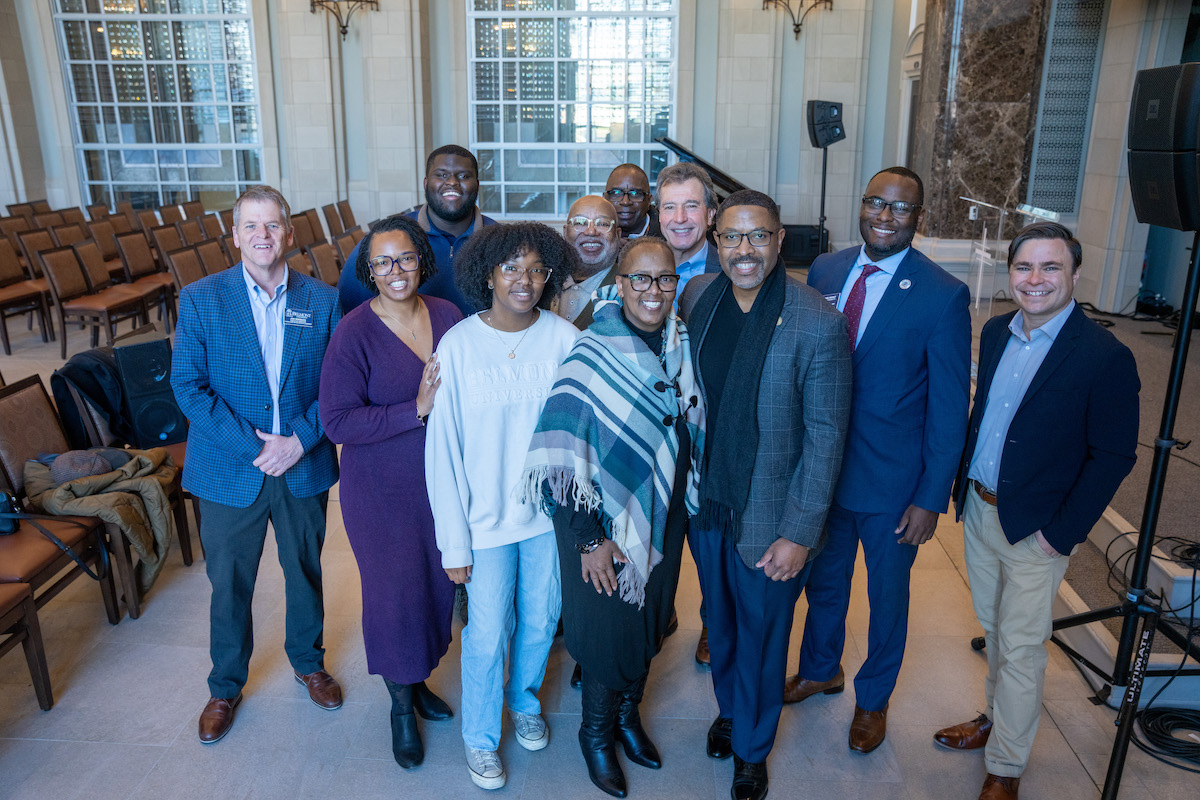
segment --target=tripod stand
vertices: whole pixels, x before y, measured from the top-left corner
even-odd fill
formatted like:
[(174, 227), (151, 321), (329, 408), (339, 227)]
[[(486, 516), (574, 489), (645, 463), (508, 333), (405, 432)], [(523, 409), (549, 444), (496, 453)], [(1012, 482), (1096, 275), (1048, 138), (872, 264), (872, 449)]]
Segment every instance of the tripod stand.
[[(1102, 678), (1113, 687), (1124, 687), (1125, 691), (1117, 718), (1118, 727), (1102, 793), (1103, 800), (1116, 800), (1142, 689), (1145, 678), (1180, 674), (1200, 676), (1200, 669), (1173, 670), (1149, 669), (1149, 660), (1155, 632), (1160, 632), (1193, 659), (1200, 662), (1200, 649), (1161, 620), (1159, 599), (1146, 589), (1148, 575), (1171, 449), (1177, 445), (1173, 432), (1186, 364), (1200, 284), (1200, 231), (1194, 237), (1191, 258), (1162, 415), (1159, 435), (1155, 440), (1155, 453), (1149, 480), (1135, 559), (1126, 598), (1121, 604), (1054, 620), (1054, 631), (1113, 618), (1123, 618), (1122, 630), (1111, 676), (1056, 637), (1051, 639), (1071, 657)], [(1131, 664), (1136, 642), (1136, 658)]]

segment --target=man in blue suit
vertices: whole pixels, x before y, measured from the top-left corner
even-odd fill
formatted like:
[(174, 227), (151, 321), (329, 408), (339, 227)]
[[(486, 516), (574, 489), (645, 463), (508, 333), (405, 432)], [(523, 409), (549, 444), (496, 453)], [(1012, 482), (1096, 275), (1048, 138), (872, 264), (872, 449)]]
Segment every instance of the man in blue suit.
[(1133, 354), (1109, 332), (1085, 316), (1072, 297), (1082, 258), (1082, 246), (1063, 225), (1038, 222), (1020, 230), (1009, 245), (1009, 292), (1020, 309), (988, 320), (981, 335), (977, 389), (954, 493), (957, 513), (964, 519), (964, 549), (974, 608), (985, 634), (988, 669), (985, 713), (970, 721), (938, 731), (933, 738), (944, 747), (963, 750), (984, 748), (986, 772), (980, 800), (1017, 800), (1020, 779), (1030, 756), (1041, 712), (1044, 673), (1048, 660), (1045, 643), (1052, 633), (1052, 605), (1074, 549), (1085, 540), (1135, 462), (1139, 419), (1139, 381)]
[(292, 244), (289, 206), (281, 194), (269, 186), (249, 188), (233, 206), (234, 239), (243, 261), (236, 267), (189, 284), (180, 294), (171, 381), (177, 401), (190, 422), (183, 487), (200, 499), (202, 537), (212, 592), (210, 611), (211, 697), (199, 720), (200, 741), (213, 744), (229, 731), (246, 682), (253, 641), (251, 602), (268, 521), (273, 525), (285, 579), (286, 619), (285, 649), (298, 681), (305, 685), (314, 704), (329, 710), (342, 705), (341, 689), (324, 668), (321, 558), (328, 491), (338, 478), (335, 448), (324, 434), (318, 415), (317, 395), (322, 362), (330, 335), (340, 316), (336, 291), (321, 282), (287, 269), (284, 254)]
[(967, 422), (971, 335), (968, 288), (910, 246), (921, 218), (924, 188), (918, 175), (902, 167), (889, 168), (872, 177), (861, 201), (860, 229), (864, 245), (817, 257), (807, 281), (846, 315), (853, 354), (854, 379), (851, 418), (842, 470), (827, 523), (828, 545), (814, 564), (805, 592), (809, 604), (797, 673), (785, 685), (785, 702), (798, 702), (816, 693), (836, 694), (845, 687), (841, 663), (854, 562), (861, 542), (867, 570), (870, 613), (867, 656), (855, 678), (856, 706), (849, 734), (850, 749), (866, 754), (885, 739), (887, 708), (901, 665), (907, 634), (910, 571), (919, 546), (933, 536), (939, 514), (946, 512)]

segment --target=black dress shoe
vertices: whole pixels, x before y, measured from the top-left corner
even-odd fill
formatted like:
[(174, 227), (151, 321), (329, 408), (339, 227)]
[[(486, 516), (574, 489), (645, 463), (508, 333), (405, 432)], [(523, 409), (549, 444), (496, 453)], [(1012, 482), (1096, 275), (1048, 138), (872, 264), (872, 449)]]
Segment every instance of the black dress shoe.
[(768, 777), (765, 763), (757, 763), (747, 762), (734, 755), (734, 776), (731, 791), (731, 800), (762, 800), (768, 795)]
[(731, 736), (732, 718), (717, 717), (711, 725), (707, 735), (707, 754), (710, 758), (719, 759), (725, 759), (732, 755)]
[(582, 678), (581, 668), (580, 664), (576, 663), (570, 679), (570, 687), (577, 689), (581, 688)]
[(442, 721), (452, 719), (454, 714), (450, 706), (427, 687), (426, 683), (423, 681), (413, 685), (412, 698), (412, 704), (416, 713), (426, 720), (435, 721)]

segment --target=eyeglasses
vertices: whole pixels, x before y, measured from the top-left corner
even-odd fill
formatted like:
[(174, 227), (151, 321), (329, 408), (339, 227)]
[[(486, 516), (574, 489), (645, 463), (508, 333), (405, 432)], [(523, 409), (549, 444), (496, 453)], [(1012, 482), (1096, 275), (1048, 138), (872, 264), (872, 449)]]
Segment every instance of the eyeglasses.
[(369, 259), (369, 265), (372, 273), (379, 278), (389, 275), (396, 266), (403, 272), (412, 272), (417, 270), (419, 265), (419, 256), (415, 253), (402, 253), (398, 258), (382, 255)]
[(604, 196), (614, 203), (621, 201), (626, 195), (632, 201), (637, 202), (649, 196), (649, 191), (634, 189), (625, 190), (617, 188), (612, 189), (608, 189), (604, 192)]
[(498, 268), (503, 279), (509, 282), (515, 282), (527, 274), (534, 283), (544, 283), (549, 277), (553, 269), (542, 267), (527, 268), (511, 264), (501, 264)]
[(586, 231), (589, 226), (594, 226), (597, 231), (601, 233), (608, 233), (615, 227), (616, 223), (614, 220), (602, 217), (593, 219), (581, 215), (569, 218), (566, 223), (571, 226), (575, 233), (582, 233)]
[(677, 289), (680, 275), (676, 274), (662, 274), (656, 277), (639, 273), (637, 274), (622, 274), (618, 276), (627, 279), (631, 289), (639, 293), (647, 291), (652, 284), (656, 284), (663, 293), (672, 293)]
[(905, 201), (897, 201), (889, 202), (878, 197), (873, 196), (862, 198), (862, 205), (877, 215), (885, 208), (891, 207), (892, 215), (898, 219), (903, 219), (908, 217), (915, 211), (921, 207), (919, 204), (910, 203)]
[(733, 249), (739, 247), (743, 238), (748, 239), (751, 245), (758, 248), (767, 246), (773, 237), (779, 230), (756, 229), (745, 233), (734, 231), (721, 232), (717, 234), (717, 240), (721, 247), (727, 249)]

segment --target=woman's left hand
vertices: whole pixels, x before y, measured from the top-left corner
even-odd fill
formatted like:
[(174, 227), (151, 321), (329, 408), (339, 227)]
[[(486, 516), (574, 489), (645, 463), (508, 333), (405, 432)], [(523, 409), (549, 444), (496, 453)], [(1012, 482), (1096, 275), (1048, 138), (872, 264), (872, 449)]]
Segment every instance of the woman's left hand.
[(423, 370), (416, 400), (417, 414), (422, 418), (428, 416), (434, 404), (434, 397), (440, 385), (439, 366), (437, 354), (433, 353), (425, 365)]
[(594, 585), (598, 593), (605, 592), (610, 597), (617, 587), (617, 577), (613, 562), (628, 563), (628, 559), (611, 539), (606, 539), (603, 544), (597, 547), (589, 553), (581, 555), (583, 581)]

